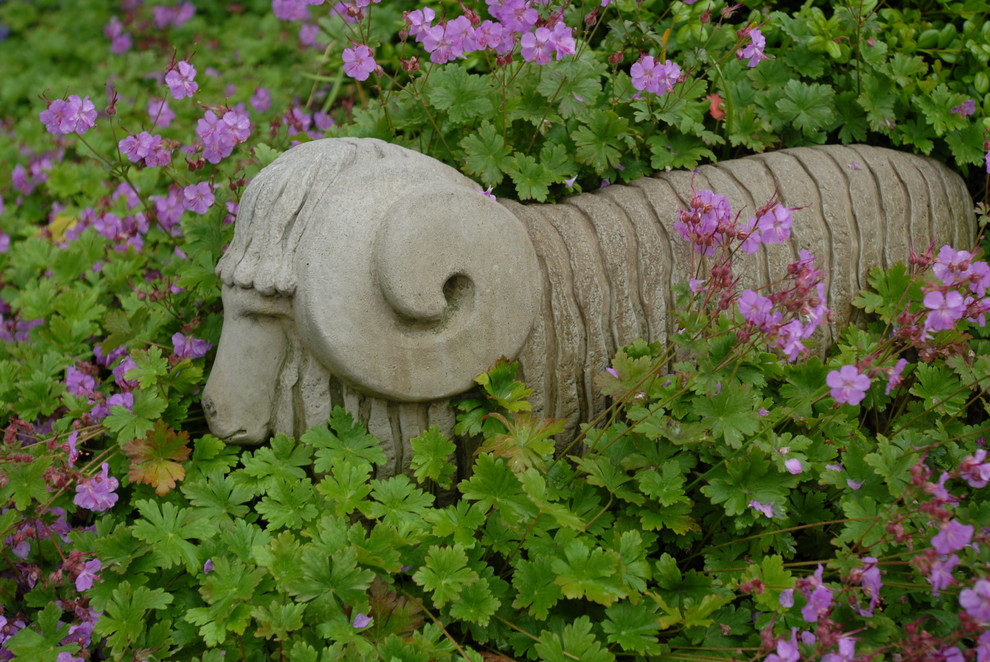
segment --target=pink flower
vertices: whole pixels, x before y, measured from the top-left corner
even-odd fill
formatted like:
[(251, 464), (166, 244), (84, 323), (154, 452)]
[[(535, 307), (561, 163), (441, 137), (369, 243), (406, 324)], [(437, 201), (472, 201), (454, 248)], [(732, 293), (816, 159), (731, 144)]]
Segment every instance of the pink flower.
[(947, 522), (942, 525), (939, 533), (931, 539), (931, 543), (934, 550), (941, 555), (947, 555), (954, 552), (959, 551), (966, 547), (972, 538), (974, 527), (970, 525), (964, 525), (953, 519)]
[(737, 50), (737, 55), (738, 59), (748, 59), (747, 65), (750, 67), (756, 67), (760, 61), (769, 59), (764, 53), (766, 43), (765, 38), (760, 30), (756, 28), (751, 28), (738, 31), (742, 37), (743, 33), (747, 33), (751, 41), (744, 47)]
[(795, 626), (792, 630), (792, 634), (790, 640), (781, 638), (777, 643), (776, 648), (776, 652), (769, 655), (765, 658), (764, 662), (799, 662), (801, 659), (797, 641), (797, 629)]
[(959, 603), (967, 612), (971, 616), (976, 620), (982, 623), (990, 624), (990, 582), (986, 579), (980, 579), (974, 585), (973, 589), (964, 589), (960, 594)]
[(772, 502), (765, 504), (755, 500), (750, 500), (748, 505), (752, 508), (760, 512), (769, 518), (773, 518), (774, 514), (774, 503)]
[(764, 324), (768, 317), (773, 305), (771, 300), (756, 293), (755, 291), (746, 289), (741, 295), (738, 301), (738, 305), (740, 312), (744, 318), (751, 324), (758, 327)]
[(308, 20), (310, 16), (307, 4), (311, 4), (304, 0), (272, 0), (272, 11), (278, 19), (285, 21), (293, 21)]
[[(409, 35), (414, 37), (418, 42), (422, 42), (426, 30), (431, 27), (435, 16), (434, 10), (428, 7), (404, 13), (404, 19), (408, 26)], [(490, 21), (486, 21), (485, 23), (491, 23)], [(484, 22), (481, 27), (485, 26)]]
[(838, 402), (857, 406), (865, 397), (871, 383), (869, 377), (860, 373), (855, 365), (844, 365), (837, 371), (831, 371), (826, 378), (826, 382), (830, 389), (830, 395)]
[(87, 590), (93, 586), (94, 580), (99, 579), (98, 573), (101, 569), (102, 565), (99, 559), (92, 559), (86, 562), (75, 579), (76, 590), (80, 592)]
[(212, 344), (203, 339), (199, 339), (177, 332), (171, 337), (175, 356), (181, 359), (186, 358), (194, 359), (204, 357), (212, 346)]
[(180, 61), (176, 66), (168, 71), (165, 76), (165, 81), (170, 90), (170, 92), (175, 99), (182, 99), (188, 97), (192, 97), (198, 89), (198, 85), (195, 81), (196, 71), (194, 67), (186, 61)]
[(66, 390), (72, 394), (85, 397), (91, 395), (96, 389), (96, 379), (72, 366), (68, 366), (66, 373)]
[(119, 484), (117, 480), (109, 475), (109, 464), (104, 462), (101, 474), (92, 477), (84, 478), (77, 484), (74, 502), (77, 506), (96, 512), (103, 512), (112, 507), (118, 501), (118, 495), (114, 493)]
[(891, 391), (902, 383), (902, 374), (904, 369), (908, 363), (906, 359), (902, 358), (896, 364), (893, 368), (888, 369), (888, 380), (884, 395), (889, 395)]
[(932, 594), (936, 596), (940, 595), (940, 591), (955, 583), (955, 579), (952, 574), (952, 570), (960, 561), (957, 555), (953, 554), (945, 560), (936, 560), (932, 565), (929, 573), (926, 578), (932, 586)]
[(957, 251), (947, 244), (940, 249), (932, 267), (933, 272), (946, 286), (951, 286), (963, 279), (970, 270), (972, 254), (964, 250)]
[(165, 128), (169, 127), (175, 117), (175, 113), (169, 107), (166, 99), (152, 99), (148, 104), (147, 108), (149, 117), (157, 128)]
[(990, 462), (986, 461), (987, 455), (987, 451), (982, 449), (976, 451), (975, 455), (966, 457), (960, 464), (959, 469), (960, 477), (964, 479), (970, 486), (976, 489), (984, 487), (990, 482)]
[(367, 615), (362, 613), (358, 613), (354, 618), (352, 624), (355, 629), (362, 629), (368, 626), (373, 622), (373, 618)]
[(760, 240), (766, 244), (773, 244), (780, 243), (789, 239), (792, 225), (792, 217), (790, 209), (779, 204), (758, 218), (757, 229), (761, 234)]
[(372, 51), (367, 45), (360, 44), (344, 50), (342, 56), (344, 63), (344, 70), (346, 74), (359, 81), (367, 80), (370, 75), (376, 68), (377, 64), (373, 57)]
[(953, 328), (956, 322), (964, 316), (966, 308), (966, 303), (963, 296), (959, 292), (951, 291), (944, 294), (940, 291), (932, 291), (925, 295), (923, 303), (929, 312), (926, 318), (924, 327), (926, 331), (934, 331), (945, 330)]
[(521, 53), (524, 60), (528, 62), (534, 62), (540, 65), (545, 65), (549, 63), (555, 50), (551, 41), (552, 34), (550, 30), (544, 27), (540, 27), (533, 32), (524, 33), (521, 37)]
[(195, 212), (202, 215), (206, 213), (215, 200), (212, 188), (209, 182), (200, 182), (200, 183), (188, 186), (183, 189), (184, 206), (186, 210)]
[(831, 607), (833, 600), (833, 595), (831, 589), (823, 585), (819, 585), (811, 594), (808, 598), (807, 604), (802, 609), (802, 617), (809, 622), (817, 622), (818, 618), (828, 612)]
[(250, 100), (250, 103), (253, 109), (257, 112), (265, 112), (271, 107), (271, 98), (270, 93), (265, 87), (258, 87), (255, 90)]
[(677, 64), (669, 61), (657, 64), (652, 56), (643, 56), (640, 60), (633, 64), (630, 72), (634, 88), (660, 95), (670, 92), (680, 77), (681, 72)]
[(799, 459), (795, 458), (791, 458), (784, 463), (786, 469), (790, 474), (795, 475), (801, 474), (803, 470), (803, 464)]
[(837, 653), (830, 653), (822, 657), (822, 662), (853, 662), (856, 658), (855, 647), (856, 641), (853, 637), (847, 636), (843, 636), (838, 640)]
[(93, 103), (88, 96), (81, 98), (77, 95), (70, 95), (67, 100), (57, 99), (51, 102), (48, 108), (38, 116), (49, 132), (55, 135), (62, 135), (74, 133), (82, 135), (95, 125), (97, 114)]
[(957, 114), (964, 118), (975, 113), (975, 102), (973, 99), (969, 99), (964, 102), (952, 108), (950, 112)]

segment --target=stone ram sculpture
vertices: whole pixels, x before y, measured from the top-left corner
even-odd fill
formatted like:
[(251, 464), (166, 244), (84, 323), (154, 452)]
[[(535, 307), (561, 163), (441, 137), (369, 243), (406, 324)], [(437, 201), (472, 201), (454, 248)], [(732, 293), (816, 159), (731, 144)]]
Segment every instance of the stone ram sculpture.
[(259, 444), (275, 431), (294, 435), (326, 421), (332, 406), (343, 405), (383, 441), (389, 464), (379, 470), (386, 476), (409, 468), (409, 440), (434, 423), (449, 433), (455, 423), (447, 399), (472, 387), (474, 378), (502, 356), (519, 359), (537, 414), (566, 420), (569, 434), (605, 405), (592, 383), (618, 348), (640, 337), (663, 341), (671, 331), (672, 285), (689, 279), (691, 248), (671, 230), (679, 210), (686, 207), (694, 190), (709, 189), (728, 197), (734, 210), (751, 213), (777, 193), (781, 204), (795, 208), (792, 245), (774, 246), (745, 259), (743, 280), (763, 284), (780, 275), (803, 247), (823, 262), (834, 320), (820, 338), (825, 345), (850, 318), (852, 298), (866, 285), (867, 269), (906, 260), (912, 248), (927, 249), (931, 240), (970, 247), (974, 231), (970, 197), (960, 177), (933, 160), (868, 146), (828, 146), (791, 149), (701, 167), (696, 172), (668, 172), (543, 206), (491, 200), (469, 178), (429, 157), (375, 139), (324, 139), (300, 145), (281, 155), (249, 184), (241, 202), (232, 243), (218, 265), (225, 315), (217, 357), (202, 399), (212, 433), (235, 443)]

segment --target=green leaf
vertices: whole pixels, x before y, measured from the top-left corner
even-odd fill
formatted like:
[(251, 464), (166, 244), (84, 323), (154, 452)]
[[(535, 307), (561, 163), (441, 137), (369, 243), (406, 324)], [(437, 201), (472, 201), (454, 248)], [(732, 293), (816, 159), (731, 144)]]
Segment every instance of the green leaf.
[(61, 652), (77, 652), (78, 644), (63, 645), (59, 643), (68, 633), (70, 624), (60, 624), (61, 608), (52, 603), (48, 603), (43, 610), (34, 615), (36, 620), (36, 625), (41, 631), (40, 633), (30, 626), (21, 629), (3, 643), (4, 650), (14, 654), (18, 658), (36, 660), (55, 660)]
[(254, 607), (251, 612), (251, 616), (259, 625), (254, 635), (262, 638), (269, 639), (273, 638), (278, 641), (288, 641), (290, 637), (289, 633), (302, 629), (303, 625), (303, 615), (307, 606), (303, 604), (285, 604), (282, 598), (273, 597), (267, 605)]
[(779, 596), (785, 589), (794, 588), (794, 579), (792, 574), (784, 568), (783, 558), (779, 555), (769, 555), (764, 557), (760, 564), (752, 564), (743, 576), (743, 580), (760, 579), (764, 586), (765, 590), (761, 592), (755, 592), (750, 595), (758, 607), (764, 610), (782, 613), (789, 609), (780, 605)]
[(184, 613), (184, 620), (199, 627), (199, 632), (208, 646), (214, 646), (224, 643), (229, 632), (239, 635), (243, 634), (250, 623), (255, 590), (266, 574), (261, 568), (251, 567), (241, 561), (220, 555), (215, 561), (214, 570), (205, 577), (199, 592), (209, 606), (190, 608)]
[(580, 531), (584, 531), (585, 525), (584, 521), (563, 504), (550, 501), (551, 497), (547, 493), (547, 484), (544, 475), (535, 468), (531, 468), (519, 475), (521, 485), (526, 494), (541, 512), (552, 516), (558, 525)]
[(916, 383), (910, 388), (910, 393), (924, 400), (925, 406), (935, 412), (942, 413), (953, 416), (960, 412), (968, 399), (970, 393), (970, 389), (962, 385), (957, 375), (949, 368), (943, 364), (929, 363), (918, 363), (915, 370)]
[(605, 609), (606, 619), (602, 624), (602, 629), (607, 635), (608, 642), (619, 646), (626, 652), (656, 656), (660, 654), (662, 650), (657, 638), (660, 628), (656, 614), (656, 609), (645, 603), (634, 605), (625, 600)]
[(45, 472), (54, 460), (54, 455), (47, 454), (34, 458), (28, 462), (20, 462), (6, 461), (0, 473), (6, 477), (6, 484), (0, 488), (0, 503), (7, 503), (12, 500), (17, 511), (27, 512), (32, 502), (36, 502), (40, 504), (48, 502), (51, 496), (44, 477)]
[(565, 421), (559, 420), (533, 418), (529, 412), (517, 413), (511, 421), (497, 412), (489, 415), (503, 423), (508, 433), (501, 435), (494, 435), (487, 438), (478, 450), (482, 453), (490, 453), (496, 457), (501, 457), (507, 460), (509, 468), (515, 472), (523, 472), (534, 467), (542, 469), (554, 450), (553, 436), (564, 431)]
[(372, 467), (368, 462), (345, 458), (336, 461), (330, 471), (316, 487), (317, 491), (334, 504), (334, 512), (339, 516), (347, 516), (359, 508), (372, 489), (369, 483)]
[(528, 613), (538, 620), (546, 620), (550, 610), (560, 599), (563, 595), (555, 580), (551, 557), (538, 555), (533, 558), (516, 562), (512, 580), (513, 585), (517, 593), (512, 607), (518, 608), (528, 608)]
[(237, 484), (221, 470), (215, 469), (208, 474), (194, 481), (187, 481), (180, 489), (189, 500), (190, 504), (196, 508), (195, 512), (197, 516), (215, 522), (230, 521), (234, 518), (241, 519), (250, 511), (245, 504), (254, 496), (254, 491), (245, 486)]
[(508, 173), (514, 183), (520, 200), (535, 200), (541, 202), (545, 201), (549, 193), (549, 187), (554, 181), (554, 177), (551, 171), (532, 156), (516, 152), (510, 157)]
[(315, 503), (315, 494), (309, 478), (288, 482), (280, 480), (270, 487), (266, 496), (254, 507), (267, 521), (268, 525), (267, 530), (273, 531), (284, 527), (290, 529), (298, 529), (317, 516), (319, 512)]
[(715, 154), (702, 143), (692, 136), (686, 136), (676, 132), (672, 135), (662, 134), (653, 136), (646, 140), (651, 152), (651, 167), (656, 170), (679, 169), (695, 169), (703, 160), (716, 161)]
[(461, 500), (446, 508), (430, 510), (424, 513), (424, 519), (433, 525), (433, 535), (439, 538), (450, 538), (454, 542), (462, 545), (467, 549), (473, 548), (477, 543), (475, 533), (486, 523), (485, 511), (479, 503), (470, 503), (465, 500)]
[(927, 122), (933, 129), (937, 136), (942, 136), (948, 131), (965, 127), (970, 122), (957, 113), (952, 113), (951, 108), (960, 104), (968, 98), (964, 95), (951, 92), (944, 83), (939, 84), (927, 94), (915, 96), (914, 102), (924, 115)]
[(583, 662), (614, 662), (615, 658), (596, 638), (592, 632), (592, 625), (588, 616), (580, 616), (571, 624), (565, 626), (560, 634), (547, 630), (543, 631), (535, 648), (540, 660), (547, 662), (572, 662), (577, 659)]
[(431, 479), (444, 489), (449, 489), (452, 483), (452, 478), (456, 472), (456, 466), (449, 460), (456, 449), (456, 445), (446, 437), (438, 426), (434, 425), (410, 441), (410, 445), (413, 451), (413, 455), (410, 466), (416, 479), (421, 483)]
[(776, 102), (776, 107), (780, 112), (782, 119), (792, 124), (809, 137), (814, 137), (829, 128), (835, 118), (834, 105), (834, 92), (830, 86), (819, 84), (808, 84), (792, 78), (783, 88), (783, 97)]
[(889, 322), (902, 312), (910, 301), (920, 299), (921, 286), (917, 279), (913, 278), (902, 261), (886, 269), (875, 268), (871, 270), (868, 280), (874, 291), (863, 290), (853, 302), (854, 305), (872, 313), (877, 313), (885, 321)]
[(752, 387), (747, 384), (727, 385), (717, 396), (695, 399), (695, 410), (704, 421), (710, 424), (713, 433), (722, 437), (730, 447), (736, 449), (741, 448), (744, 438), (758, 431), (761, 424), (757, 411), (761, 403), (753, 394)]
[(560, 586), (565, 597), (573, 599), (585, 598), (593, 602), (608, 606), (620, 599), (626, 597), (627, 593), (616, 575), (620, 559), (617, 552), (600, 548), (590, 548), (579, 538), (567, 544), (563, 551), (563, 558), (554, 559), (551, 565), (556, 576), (555, 582)]
[(306, 477), (305, 467), (309, 466), (313, 450), (306, 445), (298, 444), (292, 439), (284, 435), (278, 434), (270, 441), (270, 447), (259, 448), (252, 454), (245, 453), (241, 458), (243, 468), (232, 474), (238, 484), (253, 487), (258, 493), (267, 492), (280, 482), (291, 482), (300, 480)]
[(490, 115), (495, 108), (491, 98), (493, 77), (467, 73), (463, 67), (441, 67), (432, 73), (428, 95), (430, 101), (435, 108), (447, 111), (450, 121), (456, 125), (463, 124), (476, 117)]
[(571, 134), (576, 146), (576, 155), (579, 162), (590, 165), (598, 174), (610, 168), (615, 168), (620, 165), (623, 153), (633, 147), (627, 120), (620, 117), (613, 110), (593, 110), (577, 129)]
[(304, 546), (301, 562), (301, 575), (298, 581), (286, 583), (286, 590), (300, 601), (308, 601), (333, 595), (341, 602), (352, 605), (366, 598), (365, 594), (375, 576), (372, 571), (359, 568), (357, 564), (357, 550), (352, 547), (345, 548), (330, 556), (323, 550), (312, 545)]
[(479, 580), (478, 574), (468, 566), (468, 560), (463, 545), (456, 544), (452, 546), (431, 546), (427, 554), (423, 566), (419, 568), (413, 576), (414, 581), (432, 594), (433, 604), (438, 608), (450, 601), (458, 599), (464, 589)]
[(917, 453), (909, 448), (906, 449), (893, 444), (885, 437), (877, 434), (877, 450), (866, 455), (864, 459), (877, 473), (884, 478), (891, 495), (896, 499), (903, 494), (906, 486), (911, 481), (910, 468), (918, 462)]
[(607, 67), (604, 61), (596, 58), (590, 49), (582, 49), (580, 56), (552, 62), (547, 66), (542, 68), (540, 81), (536, 89), (551, 103), (556, 103), (560, 115), (564, 118), (575, 117), (587, 112), (589, 108), (595, 108), (602, 88), (601, 79), (607, 72)]
[(504, 178), (505, 173), (511, 169), (513, 163), (510, 157), (510, 150), (505, 146), (505, 141), (491, 122), (485, 120), (477, 130), (464, 138), (460, 144), (466, 153), (465, 170), (468, 174), (479, 177), (484, 185), (491, 186), (499, 185)]
[(421, 521), (424, 514), (433, 503), (434, 497), (417, 488), (406, 475), (400, 475), (384, 480), (375, 480), (371, 482), (372, 487), (371, 500), (361, 505), (362, 512), (369, 518), (380, 519), (386, 525), (398, 528), (403, 525)]
[(254, 145), (253, 150), (255, 160), (260, 168), (263, 168), (270, 164), (281, 155), (282, 151), (276, 149), (263, 142)]
[(127, 371), (124, 376), (127, 380), (136, 380), (142, 388), (146, 389), (157, 386), (159, 377), (168, 374), (168, 360), (162, 356), (161, 348), (153, 346), (146, 351), (134, 351), (131, 355), (137, 367)]
[(135, 523), (132, 528), (133, 535), (149, 545), (157, 567), (167, 569), (184, 561), (187, 572), (194, 573), (200, 566), (201, 562), (197, 553), (197, 546), (188, 541), (195, 539), (205, 540), (212, 536), (215, 530), (212, 523), (195, 517), (195, 512), (190, 509), (181, 509), (170, 503), (158, 503), (148, 500), (138, 500), (135, 505), (142, 518)]
[(162, 610), (172, 603), (174, 597), (162, 589), (149, 589), (143, 586), (133, 587), (128, 580), (121, 580), (112, 593), (112, 598), (103, 609), (104, 614), (96, 623), (93, 633), (101, 637), (106, 637), (113, 657), (120, 658), (124, 651), (132, 648), (140, 641), (147, 628), (147, 611), (152, 610)]
[(508, 412), (531, 411), (531, 404), (526, 400), (534, 391), (515, 379), (520, 365), (501, 358), (492, 368), (478, 376), (474, 381), (481, 386), (486, 396)]
[(110, 408), (110, 414), (103, 420), (103, 424), (110, 430), (115, 433), (118, 444), (122, 445), (135, 439), (142, 439), (154, 428), (154, 424), (165, 410), (167, 404), (156, 392), (149, 390), (135, 390), (133, 392), (134, 402), (131, 412), (125, 407), (116, 404)]
[(369, 434), (362, 423), (354, 421), (353, 416), (343, 407), (337, 406), (332, 411), (327, 427), (317, 427), (304, 433), (300, 440), (304, 443), (316, 448), (316, 460), (313, 468), (318, 472), (328, 471), (337, 460), (345, 458), (364, 461), (376, 465), (383, 465), (386, 460), (384, 452), (381, 448), (381, 442)]
[(498, 609), (501, 604), (500, 600), (492, 594), (488, 580), (480, 577), (479, 580), (463, 588), (458, 599), (451, 603), (450, 613), (452, 617), (483, 626), (487, 626), (491, 617)]

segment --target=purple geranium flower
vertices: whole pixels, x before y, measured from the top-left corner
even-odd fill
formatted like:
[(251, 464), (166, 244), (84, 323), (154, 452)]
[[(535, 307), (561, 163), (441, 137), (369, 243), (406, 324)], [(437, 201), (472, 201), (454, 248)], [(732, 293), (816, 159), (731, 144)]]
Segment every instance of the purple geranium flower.
[(99, 572), (102, 566), (100, 560), (95, 558), (86, 562), (76, 578), (75, 581), (76, 590), (81, 592), (91, 588), (95, 580), (99, 579)]
[(209, 182), (200, 182), (200, 183), (188, 186), (183, 189), (184, 206), (186, 210), (195, 212), (199, 214), (205, 214), (214, 202), (215, 198), (211, 186)]
[(980, 579), (974, 585), (973, 589), (965, 589), (960, 593), (959, 600), (960, 605), (966, 610), (968, 614), (978, 621), (985, 624), (990, 624), (990, 582), (986, 579)]
[(376, 68), (377, 64), (373, 56), (372, 50), (367, 46), (362, 44), (358, 44), (351, 48), (345, 49), (342, 54), (342, 58), (344, 62), (344, 72), (356, 80), (361, 81), (367, 80), (370, 75)]
[(932, 538), (931, 543), (936, 552), (941, 555), (947, 555), (965, 548), (969, 543), (974, 532), (974, 527), (970, 525), (964, 525), (953, 519), (943, 524), (938, 534)]
[(176, 99), (182, 99), (188, 97), (192, 97), (198, 89), (198, 83), (195, 82), (196, 71), (194, 67), (186, 61), (179, 61), (176, 66), (168, 71), (165, 76), (165, 81), (172, 95)]
[(855, 365), (844, 365), (839, 370), (830, 372), (826, 378), (826, 382), (830, 389), (830, 394), (837, 402), (853, 405), (857, 405), (865, 399), (866, 393), (870, 386), (870, 380), (868, 376), (861, 374)]
[(73, 502), (78, 506), (96, 512), (103, 512), (112, 507), (118, 501), (118, 495), (114, 493), (119, 484), (117, 480), (109, 475), (109, 464), (104, 462), (102, 466), (102, 472), (98, 475), (82, 479), (76, 487), (76, 495)]
[(212, 346), (212, 344), (203, 339), (199, 339), (176, 332), (172, 337), (174, 352), (176, 357), (194, 359), (203, 357), (209, 350)]

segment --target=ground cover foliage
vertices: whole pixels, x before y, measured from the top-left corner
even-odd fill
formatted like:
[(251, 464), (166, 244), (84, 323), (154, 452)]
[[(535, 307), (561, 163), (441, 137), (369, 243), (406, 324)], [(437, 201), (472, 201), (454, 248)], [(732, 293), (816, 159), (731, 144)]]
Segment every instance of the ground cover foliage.
[(340, 135), (376, 136), (434, 155), (477, 179), (492, 194), (539, 201), (717, 158), (801, 144), (859, 140), (933, 155), (965, 174), (977, 201), (987, 202), (990, 10), (986, 2), (843, 3), (597, 2), (397, 2), (286, 0), (229, 3), (55, 2), (0, 2), (0, 298), (0, 385), (4, 438), (0, 453), (0, 659), (376, 660), (857, 659), (990, 660), (990, 508), (986, 444), (990, 346), (984, 327), (990, 271), (976, 247), (920, 247), (910, 264), (874, 274), (857, 302), (864, 317), (824, 359), (814, 355), (814, 327), (828, 316), (813, 256), (805, 255), (764, 289), (740, 291), (731, 272), (734, 254), (785, 240), (801, 213), (770, 202), (761, 210), (731, 210), (717, 192), (700, 191), (678, 220), (697, 257), (697, 276), (682, 289), (678, 333), (669, 346), (639, 342), (620, 351), (596, 384), (615, 404), (570, 447), (555, 452), (556, 423), (533, 417), (514, 365), (504, 361), (479, 378), (476, 392), (458, 402), (458, 434), (479, 444), (470, 477), (456, 483), (452, 441), (433, 428), (415, 441), (411, 476), (377, 479), (378, 443), (342, 409), (298, 440), (280, 436), (258, 450), (230, 447), (207, 433), (198, 400), (222, 319), (213, 267), (230, 238), (238, 198), (250, 177), (295, 142)]

